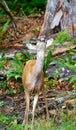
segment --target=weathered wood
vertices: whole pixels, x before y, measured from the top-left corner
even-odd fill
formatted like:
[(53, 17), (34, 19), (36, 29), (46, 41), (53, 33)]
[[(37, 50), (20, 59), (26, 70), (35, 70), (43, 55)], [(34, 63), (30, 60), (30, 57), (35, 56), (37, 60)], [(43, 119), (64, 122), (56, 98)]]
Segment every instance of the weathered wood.
[(68, 0), (70, 1), (66, 0), (48, 0), (47, 3), (46, 9), (45, 13), (44, 22), (42, 26), (42, 28), (40, 34), (43, 35), (43, 34), (47, 36), (48, 36), (49, 32), (51, 35), (51, 33), (56, 32), (56, 28), (58, 27), (60, 31), (61, 30), (67, 29), (70, 34), (74, 36), (76, 36), (76, 0)]

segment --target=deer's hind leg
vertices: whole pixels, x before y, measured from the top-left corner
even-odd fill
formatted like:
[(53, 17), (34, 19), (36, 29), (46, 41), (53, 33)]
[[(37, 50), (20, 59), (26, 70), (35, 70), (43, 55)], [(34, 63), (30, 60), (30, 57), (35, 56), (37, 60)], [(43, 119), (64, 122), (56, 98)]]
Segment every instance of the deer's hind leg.
[(25, 112), (24, 119), (23, 123), (27, 125), (28, 125), (29, 115), (29, 109), (30, 101), (30, 97), (29, 92), (25, 91), (25, 94), (26, 106)]
[(46, 93), (44, 89), (43, 94), (44, 99), (45, 103), (46, 109), (47, 121), (49, 118), (49, 113), (48, 106), (48, 102), (46, 97)]

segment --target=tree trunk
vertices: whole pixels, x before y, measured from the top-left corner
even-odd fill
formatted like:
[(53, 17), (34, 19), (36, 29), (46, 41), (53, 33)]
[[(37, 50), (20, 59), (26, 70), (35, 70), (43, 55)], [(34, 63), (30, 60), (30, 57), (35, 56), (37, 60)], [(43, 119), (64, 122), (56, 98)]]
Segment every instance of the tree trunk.
[(72, 36), (76, 36), (76, 0), (47, 0), (46, 10), (45, 13), (44, 22), (42, 26), (42, 28), (40, 34), (41, 35), (46, 35), (46, 36), (50, 34), (56, 33), (61, 30), (67, 29), (70, 35), (71, 34)]

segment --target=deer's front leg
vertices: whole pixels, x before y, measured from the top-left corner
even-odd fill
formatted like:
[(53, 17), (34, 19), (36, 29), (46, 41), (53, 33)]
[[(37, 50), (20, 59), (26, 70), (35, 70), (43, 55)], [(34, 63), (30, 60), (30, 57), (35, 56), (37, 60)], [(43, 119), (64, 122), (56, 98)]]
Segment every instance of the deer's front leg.
[(26, 103), (26, 107), (25, 112), (24, 119), (23, 123), (27, 125), (28, 125), (28, 119), (29, 111), (29, 107), (30, 99), (29, 92), (25, 91), (25, 95)]
[(32, 130), (33, 130), (34, 123), (34, 119), (36, 107), (38, 100), (38, 98), (39, 94), (36, 94), (34, 98), (33, 106), (32, 115)]

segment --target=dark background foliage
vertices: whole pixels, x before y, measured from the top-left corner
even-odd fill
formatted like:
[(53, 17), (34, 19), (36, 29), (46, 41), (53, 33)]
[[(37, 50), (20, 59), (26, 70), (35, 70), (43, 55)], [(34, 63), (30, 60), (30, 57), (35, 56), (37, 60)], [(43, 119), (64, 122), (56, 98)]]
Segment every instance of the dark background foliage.
[(40, 13), (41, 11), (45, 9), (46, 1), (47, 0), (5, 0), (8, 5), (11, 11), (12, 10), (13, 10), (17, 12), (18, 13), (22, 10), (23, 13), (27, 15), (30, 15), (28, 14), (35, 12), (33, 13), (37, 12), (35, 13)]

